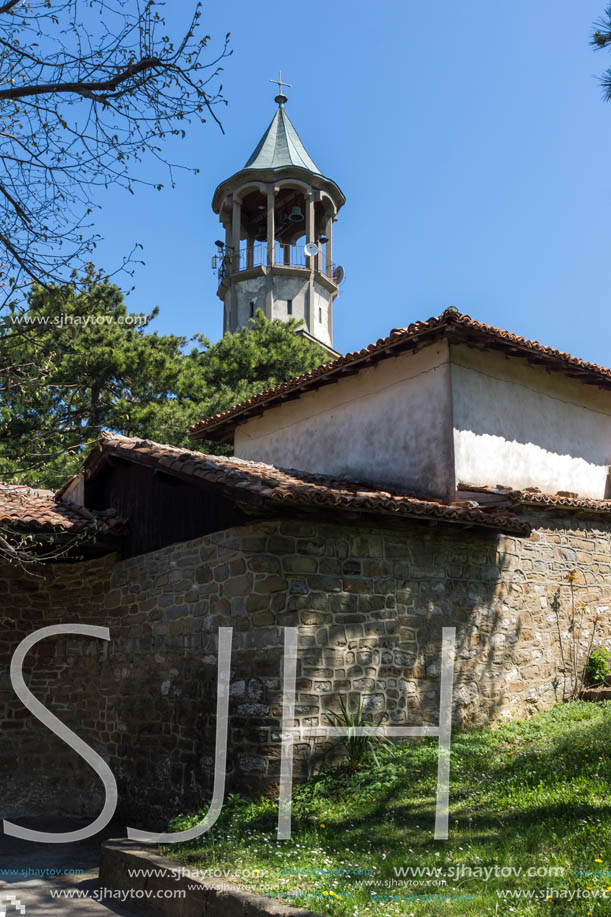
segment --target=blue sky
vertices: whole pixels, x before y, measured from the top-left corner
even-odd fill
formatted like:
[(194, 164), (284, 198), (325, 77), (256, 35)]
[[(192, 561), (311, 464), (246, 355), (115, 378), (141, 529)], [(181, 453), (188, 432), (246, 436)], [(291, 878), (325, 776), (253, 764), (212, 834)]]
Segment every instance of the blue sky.
[[(293, 3), (206, 0), (203, 25), (211, 37), (211, 54), (230, 30), (233, 55), (224, 62), (223, 87), (230, 105), (219, 110), (225, 134), (212, 123), (193, 130), (174, 155), (201, 170), (197, 177), (179, 173), (176, 191), (138, 191), (135, 197), (115, 189), (103, 194), (96, 228), (106, 237), (96, 255), (98, 265), (110, 271), (136, 240), (144, 245), (145, 265), (137, 269), (129, 304), (133, 312), (159, 305), (158, 331), (189, 335), (200, 331), (215, 341), (222, 333), (221, 307), (209, 261), (220, 229), (209, 204), (216, 184), (242, 166), (273, 116), (275, 87), (267, 81), (280, 69), (291, 84), (287, 110), (313, 159), (342, 189), (348, 199), (334, 230), (334, 260), (344, 265), (347, 277), (335, 307), (335, 347), (344, 353), (365, 346), (398, 326), (435, 315), (451, 304), (474, 317), (611, 367), (611, 337), (607, 332), (611, 284), (611, 104), (603, 103), (596, 76), (608, 65), (605, 52), (593, 53), (588, 43), (592, 23), (602, 12), (605, 0), (517, 0), (499, 5), (484, 1), (421, 3), (414, 0), (340, 0)], [(170, 14), (171, 28), (180, 28), (192, 3), (182, 0)]]

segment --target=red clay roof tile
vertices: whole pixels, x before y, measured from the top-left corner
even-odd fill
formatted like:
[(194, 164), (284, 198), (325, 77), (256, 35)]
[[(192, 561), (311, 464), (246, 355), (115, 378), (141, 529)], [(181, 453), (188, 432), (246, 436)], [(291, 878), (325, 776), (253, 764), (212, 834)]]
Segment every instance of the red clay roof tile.
[(223, 441), (228, 439), (236, 425), (264, 409), (300, 395), (302, 391), (309, 390), (325, 384), (343, 373), (354, 372), (368, 365), (441, 336), (452, 334), (458, 339), (481, 343), (543, 363), (548, 367), (599, 385), (611, 387), (611, 370), (575, 357), (476, 320), (452, 308), (444, 311), (439, 317), (413, 323), (404, 328), (393, 329), (388, 337), (380, 339), (362, 350), (350, 353), (244, 401), (224, 412), (203, 420), (189, 427), (188, 432), (193, 439), (208, 439)]
[[(233, 488), (237, 493), (253, 493), (269, 504), (307, 506), (436, 520), (486, 527), (521, 535), (528, 535), (531, 527), (505, 508), (483, 509), (473, 500), (447, 504), (436, 500), (379, 488), (374, 485), (329, 478), (322, 475), (282, 469), (266, 464), (232, 457), (208, 455), (171, 446), (121, 436), (105, 432), (100, 436), (99, 445), (102, 455), (114, 455), (148, 465), (155, 464), (178, 473)], [(98, 450), (85, 462), (85, 470), (90, 464), (93, 475), (100, 467)]]
[(97, 512), (57, 499), (52, 491), (2, 483), (0, 487), (0, 524), (21, 531), (29, 531), (34, 530), (42, 532), (74, 534), (84, 533), (90, 530), (102, 534), (122, 534), (125, 528), (125, 523), (112, 517), (113, 511)]
[(553, 494), (541, 492), (535, 489), (516, 490), (498, 485), (494, 487), (460, 483), (458, 487), (459, 492), (465, 492), (472, 493), (475, 498), (479, 494), (493, 494), (501, 496), (512, 506), (543, 507), (547, 508), (577, 511), (599, 514), (611, 514), (611, 499), (597, 499), (581, 497), (576, 494), (564, 492)]

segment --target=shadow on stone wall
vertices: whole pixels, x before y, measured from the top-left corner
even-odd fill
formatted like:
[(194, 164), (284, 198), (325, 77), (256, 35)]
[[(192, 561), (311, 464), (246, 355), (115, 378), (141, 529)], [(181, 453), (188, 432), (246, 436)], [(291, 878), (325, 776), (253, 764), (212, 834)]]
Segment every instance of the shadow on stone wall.
[[(286, 610), (292, 626), (301, 625), (296, 714), (300, 726), (311, 727), (312, 740), (295, 747), (298, 774), (309, 776), (340, 753), (341, 741), (316, 740), (316, 726), (332, 724), (325, 712), (340, 713), (339, 697), (354, 712), (361, 701), (368, 719), (390, 725), (437, 725), (439, 720), (439, 689), (442, 627), (456, 626), (453, 723), (462, 726), (493, 720), (507, 700), (507, 677), (523, 624), (508, 613), (503, 571), (507, 561), (498, 536), (456, 530), (452, 533), (427, 526), (410, 525), (400, 531), (346, 530), (330, 539), (296, 539), (304, 556), (320, 556), (320, 563), (331, 564), (334, 573), (326, 576), (327, 592), (315, 591), (320, 577), (292, 579)], [(324, 558), (331, 540), (336, 557)]]
[(390, 527), (322, 521), (261, 521), (120, 562), (114, 559), (58, 566), (34, 585), (9, 571), (0, 582), (6, 600), (2, 639), (3, 678), (0, 694), (9, 741), (0, 752), (4, 782), (3, 806), (6, 813), (96, 815), (102, 803), (102, 785), (90, 768), (27, 712), (13, 695), (7, 676), (10, 657), (20, 639), (40, 625), (75, 620), (110, 626), (111, 644), (85, 638), (53, 638), (32, 653), (28, 670), (32, 691), (112, 765), (120, 791), (119, 815), (134, 828), (163, 829), (170, 815), (207, 806), (214, 760), (218, 627), (233, 627), (233, 640), (227, 789), (251, 794), (276, 791), (280, 769), (282, 648), (284, 627), (300, 628), (296, 722), (312, 732), (310, 740), (295, 745), (295, 775), (304, 779), (339, 752), (317, 737), (315, 728), (328, 723), (325, 711), (339, 711), (338, 696), (356, 706), (360, 697), (372, 718), (383, 714), (390, 725), (437, 724), (442, 626), (457, 626), (453, 722), (461, 727), (524, 715), (555, 703), (551, 683), (558, 669), (556, 635), (550, 620), (549, 597), (568, 570), (589, 558), (587, 589), (593, 602), (609, 597), (609, 530), (552, 525), (526, 540), (466, 528), (406, 522)]

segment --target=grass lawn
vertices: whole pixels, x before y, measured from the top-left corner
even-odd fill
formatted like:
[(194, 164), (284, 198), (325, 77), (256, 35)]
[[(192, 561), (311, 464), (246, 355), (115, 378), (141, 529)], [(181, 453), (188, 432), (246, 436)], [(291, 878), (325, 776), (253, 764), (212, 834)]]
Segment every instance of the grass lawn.
[[(574, 702), (522, 722), (455, 733), (452, 740), (449, 837), (446, 842), (433, 840), (437, 762), (437, 749), (435, 740), (406, 741), (391, 752), (382, 751), (352, 773), (338, 766), (293, 791), (293, 831), (291, 840), (279, 842), (276, 837), (277, 801), (265, 797), (252, 802), (231, 795), (212, 831), (193, 842), (168, 848), (170, 857), (189, 867), (238, 875), (240, 870), (251, 870), (251, 877), (237, 879), (240, 884), (322, 914), (344, 915), (478, 915), (611, 915), (611, 702), (596, 703)], [(207, 809), (172, 820), (171, 830), (187, 828), (202, 819)], [(561, 867), (554, 876), (526, 876), (529, 868)], [(396, 874), (401, 867), (426, 868), (421, 875)], [(523, 896), (499, 897), (503, 889)]]

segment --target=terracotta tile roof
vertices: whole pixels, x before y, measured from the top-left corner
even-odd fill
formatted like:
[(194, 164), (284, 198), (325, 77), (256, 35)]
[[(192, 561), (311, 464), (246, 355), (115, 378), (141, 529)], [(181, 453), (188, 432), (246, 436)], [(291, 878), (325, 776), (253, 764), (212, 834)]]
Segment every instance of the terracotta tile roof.
[(580, 497), (576, 495), (534, 493), (525, 491), (521, 493), (519, 503), (525, 506), (544, 506), (550, 508), (567, 509), (592, 513), (600, 513), (604, 514), (611, 513), (611, 500), (599, 500)]
[(303, 392), (334, 381), (342, 375), (351, 374), (371, 364), (405, 350), (413, 349), (440, 336), (452, 335), (453, 340), (467, 341), (498, 349), (513, 355), (519, 355), (547, 367), (595, 384), (611, 388), (611, 370), (583, 360), (473, 319), (453, 308), (446, 310), (439, 316), (392, 331), (390, 335), (363, 349), (346, 355), (238, 404), (229, 410), (199, 422), (189, 428), (188, 432), (193, 439), (205, 438), (220, 441), (229, 439), (236, 425), (266, 408), (298, 396)]
[(486, 527), (521, 535), (528, 535), (531, 527), (503, 508), (483, 509), (472, 499), (449, 504), (356, 482), (332, 479), (322, 475), (278, 468), (272, 465), (231, 457), (211, 455), (143, 440), (133, 439), (105, 432), (100, 437), (98, 450), (91, 454), (85, 464), (86, 473), (91, 477), (97, 473), (106, 455), (114, 455), (176, 474), (231, 488), (245, 499), (256, 499), (270, 506), (276, 505), (317, 507), (333, 510), (356, 511), (400, 517), (416, 517)]
[(122, 534), (126, 525), (121, 521), (114, 518), (114, 511), (94, 512), (74, 504), (58, 500), (52, 491), (2, 483), (0, 487), (0, 524), (22, 531), (36, 531), (53, 533), (78, 534), (89, 530), (102, 534)]
[(463, 494), (471, 494), (477, 499), (477, 494), (496, 495), (503, 498), (510, 506), (542, 507), (554, 509), (577, 511), (599, 514), (611, 514), (611, 499), (596, 499), (581, 497), (577, 494), (563, 491), (555, 494), (543, 493), (536, 489), (514, 490), (499, 485), (494, 487), (460, 483), (457, 490)]

